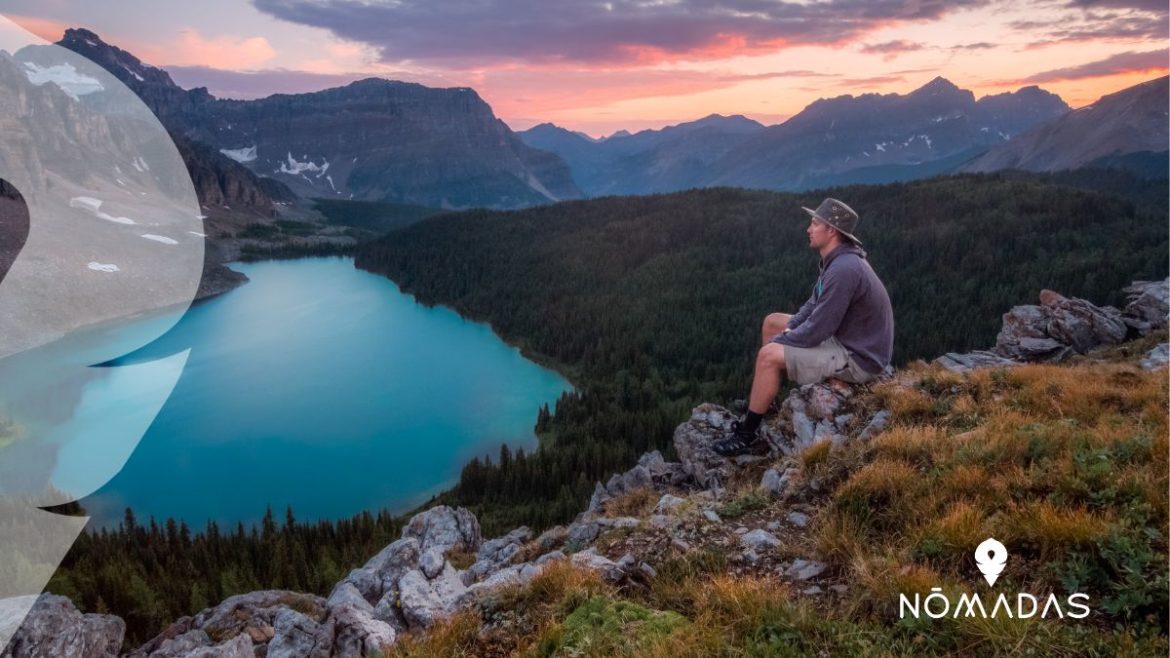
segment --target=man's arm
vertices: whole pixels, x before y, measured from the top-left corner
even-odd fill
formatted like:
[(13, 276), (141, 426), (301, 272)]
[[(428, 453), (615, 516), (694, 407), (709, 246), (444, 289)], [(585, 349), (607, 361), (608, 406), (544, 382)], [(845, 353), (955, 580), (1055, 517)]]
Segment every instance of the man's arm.
[(796, 328), (807, 319), (812, 310), (816, 304), (815, 293), (800, 307), (797, 313), (790, 317), (787, 324), (787, 329), (790, 331)]
[(806, 318), (794, 330), (789, 323), (790, 330), (776, 336), (772, 342), (799, 347), (814, 347), (835, 334), (852, 299), (853, 294), (859, 283), (859, 274), (855, 268), (835, 268), (826, 272), (823, 278), (823, 287), (820, 300), (812, 309)]

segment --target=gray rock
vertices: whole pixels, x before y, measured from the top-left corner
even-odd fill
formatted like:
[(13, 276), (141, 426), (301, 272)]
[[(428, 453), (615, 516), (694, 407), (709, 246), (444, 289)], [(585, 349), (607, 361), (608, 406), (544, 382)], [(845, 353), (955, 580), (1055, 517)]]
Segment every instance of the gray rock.
[(169, 658), (188, 655), (198, 649), (212, 646), (214, 643), (205, 631), (198, 629), (185, 632), (174, 637), (163, 639), (156, 649), (149, 654), (149, 658)]
[(998, 367), (1014, 367), (1020, 363), (989, 351), (974, 351), (967, 353), (957, 353), (949, 352), (935, 359), (935, 362), (951, 372), (964, 373), (981, 368)]
[(670, 514), (686, 503), (685, 499), (669, 494), (665, 494), (660, 499), (653, 511), (658, 514)]
[(329, 658), (332, 652), (332, 628), (326, 631), (314, 620), (294, 610), (284, 609), (276, 615), (274, 627), (274, 636), (267, 644), (266, 658)]
[(778, 531), (781, 527), (780, 522), (776, 521), (771, 521), (765, 524), (765, 529), (771, 532)]
[(463, 508), (454, 509), (444, 505), (439, 505), (414, 516), (403, 530), (403, 537), (418, 539), (420, 553), (432, 548), (440, 548), (443, 553), (453, 550), (473, 552), (479, 548), (481, 541), (481, 533), (478, 521), (471, 512)]
[[(263, 645), (273, 637), (276, 618), (283, 610), (294, 609), (319, 622), (334, 610), (324, 598), (314, 595), (283, 590), (259, 590), (229, 597), (215, 606), (203, 610), (192, 617), (180, 618), (161, 633), (130, 653), (131, 657), (152, 656), (162, 649), (163, 643), (193, 630), (202, 630), (211, 638), (232, 638), (242, 635), (248, 636), (250, 642)], [(368, 610), (370, 606), (351, 583), (348, 588), (341, 588), (339, 583), (335, 590), (346, 589), (345, 597)], [(219, 651), (234, 651), (233, 645)]]
[(730, 427), (730, 422), (736, 418), (731, 412), (721, 406), (705, 403), (693, 409), (691, 418), (677, 427), (674, 433), (673, 442), (685, 472), (703, 489), (720, 488), (737, 469), (732, 462), (715, 453), (711, 448), (712, 444), (723, 437)]
[(672, 547), (681, 552), (686, 553), (690, 551), (690, 545), (685, 541), (677, 537), (673, 537), (671, 541)]
[[(339, 658), (370, 658), (390, 650), (397, 639), (396, 631), (387, 623), (374, 618), (368, 610), (348, 605), (341, 605), (331, 610), (330, 619), (319, 631), (317, 637), (323, 641), (325, 636), (332, 635), (332, 656)], [(420, 576), (422, 572), (412, 571)]]
[(757, 551), (766, 550), (780, 545), (779, 539), (769, 532), (762, 529), (754, 529), (744, 534), (740, 537), (740, 541), (750, 550)]
[(858, 435), (858, 440), (862, 442), (868, 441), (882, 432), (888, 427), (891, 415), (889, 411), (884, 409), (878, 411), (862, 431)]
[(603, 506), (611, 497), (609, 493), (601, 483), (597, 482), (593, 493), (587, 507), (587, 512), (600, 512)]
[(342, 605), (348, 605), (373, 609), (373, 605), (363, 596), (351, 582), (341, 581), (333, 589), (327, 601), (327, 605), (331, 608)]
[(1149, 371), (1165, 369), (1170, 362), (1170, 343), (1162, 343), (1149, 350), (1140, 362), (1142, 368)]
[(429, 579), (419, 570), (408, 571), (400, 579), (398, 585), (400, 606), (404, 617), (410, 627), (427, 628), (440, 619), (451, 614), (455, 609), (457, 601), (467, 588), (454, 568), (447, 564), (437, 578)]
[(677, 525), (679, 521), (676, 517), (662, 514), (652, 514), (649, 519), (648, 522), (651, 527), (662, 529), (672, 529)]
[(808, 515), (798, 511), (794, 511), (787, 514), (786, 520), (793, 525), (803, 528), (807, 526), (809, 519)]
[[(416, 567), (421, 553), (420, 542), (416, 537), (405, 537), (394, 542), (384, 548), (364, 564), (363, 569), (367, 570), (376, 578), (376, 586), (373, 591), (368, 591), (364, 573), (358, 577), (360, 581), (351, 581), (366, 598), (371, 603), (377, 602), (389, 591), (396, 589), (398, 580), (403, 573)], [(345, 580), (350, 580), (356, 574), (352, 572)]]
[(593, 541), (598, 535), (600, 531), (600, 525), (596, 522), (586, 522), (584, 523), (575, 523), (569, 527), (567, 541), (578, 549), (587, 545)]
[(615, 562), (597, 553), (593, 548), (575, 553), (569, 558), (573, 566), (597, 572), (606, 582), (617, 583), (624, 577), (624, 570)]
[(636, 465), (624, 474), (621, 477), (622, 489), (625, 493), (639, 489), (653, 486), (653, 479), (649, 469), (645, 466), (640, 465)]
[(657, 574), (656, 570), (648, 563), (643, 562), (639, 567), (639, 571), (640, 571), (647, 577), (652, 579), (656, 578)]
[(434, 578), (442, 572), (444, 565), (446, 561), (444, 557), (442, 548), (437, 545), (426, 550), (420, 555), (418, 567), (429, 579)]
[(1020, 361), (1060, 362), (1074, 353), (1084, 353), (1098, 346), (1116, 344), (1125, 339), (1128, 329), (1120, 310), (1112, 307), (1099, 307), (1083, 299), (1065, 297), (1047, 289), (1040, 293), (1040, 305), (1016, 306), (1003, 316), (1003, 324), (993, 351), (1001, 356)]
[(788, 568), (785, 572), (788, 576), (797, 580), (805, 581), (815, 577), (824, 572), (828, 568), (825, 563), (813, 560), (797, 559)]
[(1140, 335), (1146, 335), (1155, 330), (1166, 327), (1170, 313), (1170, 277), (1162, 281), (1137, 281), (1123, 289), (1127, 296), (1128, 302), (1123, 311), (1122, 316), (1123, 321)]
[[(2, 613), (11, 620), (11, 625), (20, 624), (9, 641), (5, 658), (29, 658), (47, 656), (70, 658), (101, 658), (118, 656), (125, 633), (125, 623), (119, 617), (99, 614), (81, 614), (67, 597), (45, 593), (36, 597), (25, 616), (24, 611), (29, 604), (27, 596), (0, 601), (0, 606), (12, 611)], [(23, 615), (23, 622), (17, 621)]]
[(558, 560), (567, 558), (564, 552), (559, 550), (555, 550), (539, 557), (532, 563), (537, 566), (542, 566), (552, 561)]
[(595, 522), (602, 527), (616, 529), (623, 529), (634, 528), (641, 524), (638, 518), (632, 517), (602, 517)]
[(705, 519), (712, 523), (716, 523), (717, 524), (722, 522), (722, 520), (717, 513), (713, 510), (703, 510), (703, 515)]
[(763, 473), (760, 484), (760, 488), (771, 495), (776, 497), (780, 497), (784, 495), (792, 477), (793, 469), (785, 469), (783, 474), (779, 473), (776, 469), (770, 468)]
[(820, 586), (814, 585), (804, 589), (800, 592), (805, 595), (818, 595), (824, 592)]
[(563, 546), (568, 537), (568, 530), (563, 526), (558, 525), (550, 528), (537, 537), (535, 543), (541, 553), (547, 552)]

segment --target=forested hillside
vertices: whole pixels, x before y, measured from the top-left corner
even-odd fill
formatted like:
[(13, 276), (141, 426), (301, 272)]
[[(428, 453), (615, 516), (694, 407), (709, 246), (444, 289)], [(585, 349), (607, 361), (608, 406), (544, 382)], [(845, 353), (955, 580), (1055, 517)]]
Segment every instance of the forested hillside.
[[(673, 427), (700, 401), (745, 397), (762, 317), (770, 311), (794, 311), (807, 296), (816, 273), (817, 257), (807, 246), (805, 206), (814, 207), (825, 194), (845, 200), (862, 214), (859, 232), (874, 267), (886, 283), (896, 311), (896, 362), (992, 345), (1003, 310), (1047, 287), (1104, 304), (1121, 302), (1118, 291), (1131, 280), (1167, 276), (1166, 182), (1145, 182), (1120, 174), (1055, 178), (1038, 175), (994, 174), (950, 177), (881, 186), (853, 186), (797, 195), (723, 188), (644, 197), (614, 197), (558, 204), (514, 212), (471, 211), (432, 218), (359, 249), (356, 265), (389, 276), (423, 302), (449, 305), (468, 317), (488, 321), (501, 336), (535, 358), (559, 366), (576, 384), (577, 392), (563, 396), (552, 413), (540, 412), (537, 428), (544, 445), (535, 455), (503, 455), (493, 465), (474, 460), (444, 501), (473, 507), (490, 532), (525, 523), (540, 526), (563, 521), (579, 508), (596, 481), (624, 468), (647, 449), (667, 447)], [(1060, 184), (1072, 182), (1121, 190), (1130, 198)]]

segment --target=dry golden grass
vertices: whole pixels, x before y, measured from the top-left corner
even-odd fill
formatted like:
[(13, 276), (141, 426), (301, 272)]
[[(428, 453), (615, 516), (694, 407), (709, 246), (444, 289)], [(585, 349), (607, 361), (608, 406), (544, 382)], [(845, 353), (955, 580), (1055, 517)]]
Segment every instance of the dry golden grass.
[(642, 517), (650, 513), (660, 498), (652, 488), (644, 487), (614, 497), (605, 503), (606, 515), (615, 517), (622, 516)]
[(826, 439), (816, 441), (802, 450), (799, 456), (799, 460), (802, 465), (807, 468), (811, 468), (826, 461), (832, 450), (832, 442)]

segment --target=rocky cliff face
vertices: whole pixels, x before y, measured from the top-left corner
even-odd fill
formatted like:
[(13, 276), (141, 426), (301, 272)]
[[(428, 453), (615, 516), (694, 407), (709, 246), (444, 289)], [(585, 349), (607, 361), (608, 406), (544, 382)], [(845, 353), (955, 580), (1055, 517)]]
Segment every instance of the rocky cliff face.
[[(657, 451), (646, 454), (630, 469), (598, 484), (585, 510), (570, 525), (553, 527), (535, 538), (526, 526), (486, 541), (475, 516), (466, 509), (436, 506), (412, 517), (401, 536), (337, 583), (327, 597), (284, 591), (261, 591), (234, 596), (213, 607), (174, 622), (157, 637), (123, 655), (132, 658), (252, 657), (368, 658), (393, 649), (405, 635), (422, 638), (434, 625), (463, 611), (499, 607), (499, 593), (525, 587), (551, 569), (575, 568), (609, 584), (635, 590), (646, 587), (671, 560), (700, 552), (728, 555), (727, 570), (736, 577), (765, 576), (772, 587), (810, 598), (841, 597), (849, 592), (808, 540), (807, 529), (840, 473), (808, 467), (832, 452), (864, 447), (888, 429), (892, 412), (883, 406), (899, 394), (922, 397), (919, 386), (934, 376), (920, 371), (896, 374), (884, 383), (885, 394), (833, 380), (795, 388), (762, 426), (767, 452), (727, 459), (711, 451), (711, 443), (726, 432), (738, 414), (715, 404), (700, 404), (672, 437), (678, 462), (669, 462)], [(1020, 306), (1005, 315), (1003, 345), (1015, 344), (1010, 337), (1044, 330), (1045, 340), (1062, 341), (1071, 353), (1117, 342), (1115, 317), (1132, 337), (1166, 329), (1170, 279), (1162, 282), (1137, 282), (1129, 290), (1132, 300), (1123, 311), (1105, 310), (1085, 302), (1046, 292), (1039, 314)], [(49, 655), (94, 658), (117, 655), (124, 630), (120, 619), (107, 615), (82, 615), (64, 598), (44, 594), (7, 649), (14, 658)], [(1020, 363), (995, 353), (988, 362), (948, 355), (939, 359), (944, 367), (961, 372)], [(1023, 330), (1016, 318), (1046, 319)], [(1132, 376), (1113, 378), (1132, 386)], [(1165, 357), (1167, 343), (1154, 348)]]
[[(304, 94), (279, 94), (253, 101), (215, 99), (203, 88), (183, 91), (164, 71), (144, 64), (132, 55), (106, 43), (89, 30), (70, 29), (59, 43), (97, 62), (137, 92), (171, 131), (206, 145), (260, 177), (279, 181), (300, 196), (402, 202), (443, 208), (482, 207), (511, 208), (580, 197), (564, 163), (553, 154), (528, 147), (492, 113), (491, 108), (470, 88), (434, 89), (417, 84), (370, 78), (342, 87)], [(238, 191), (249, 195), (265, 192), (256, 185)], [(235, 184), (223, 190), (230, 197), (241, 185)]]
[[(57, 44), (83, 56), (99, 65), (129, 87), (171, 130), (173, 139), (187, 165), (199, 199), (208, 215), (217, 217), (247, 215), (271, 217), (277, 213), (273, 201), (291, 201), (294, 195), (285, 186), (262, 182), (259, 176), (216, 150), (185, 137), (166, 119), (177, 114), (196, 113), (212, 99), (205, 89), (187, 91), (178, 87), (164, 70), (144, 64), (132, 54), (104, 42), (93, 32), (83, 29), (67, 29), (63, 37)], [(49, 50), (31, 47), (17, 52), (17, 60), (48, 63)]]

